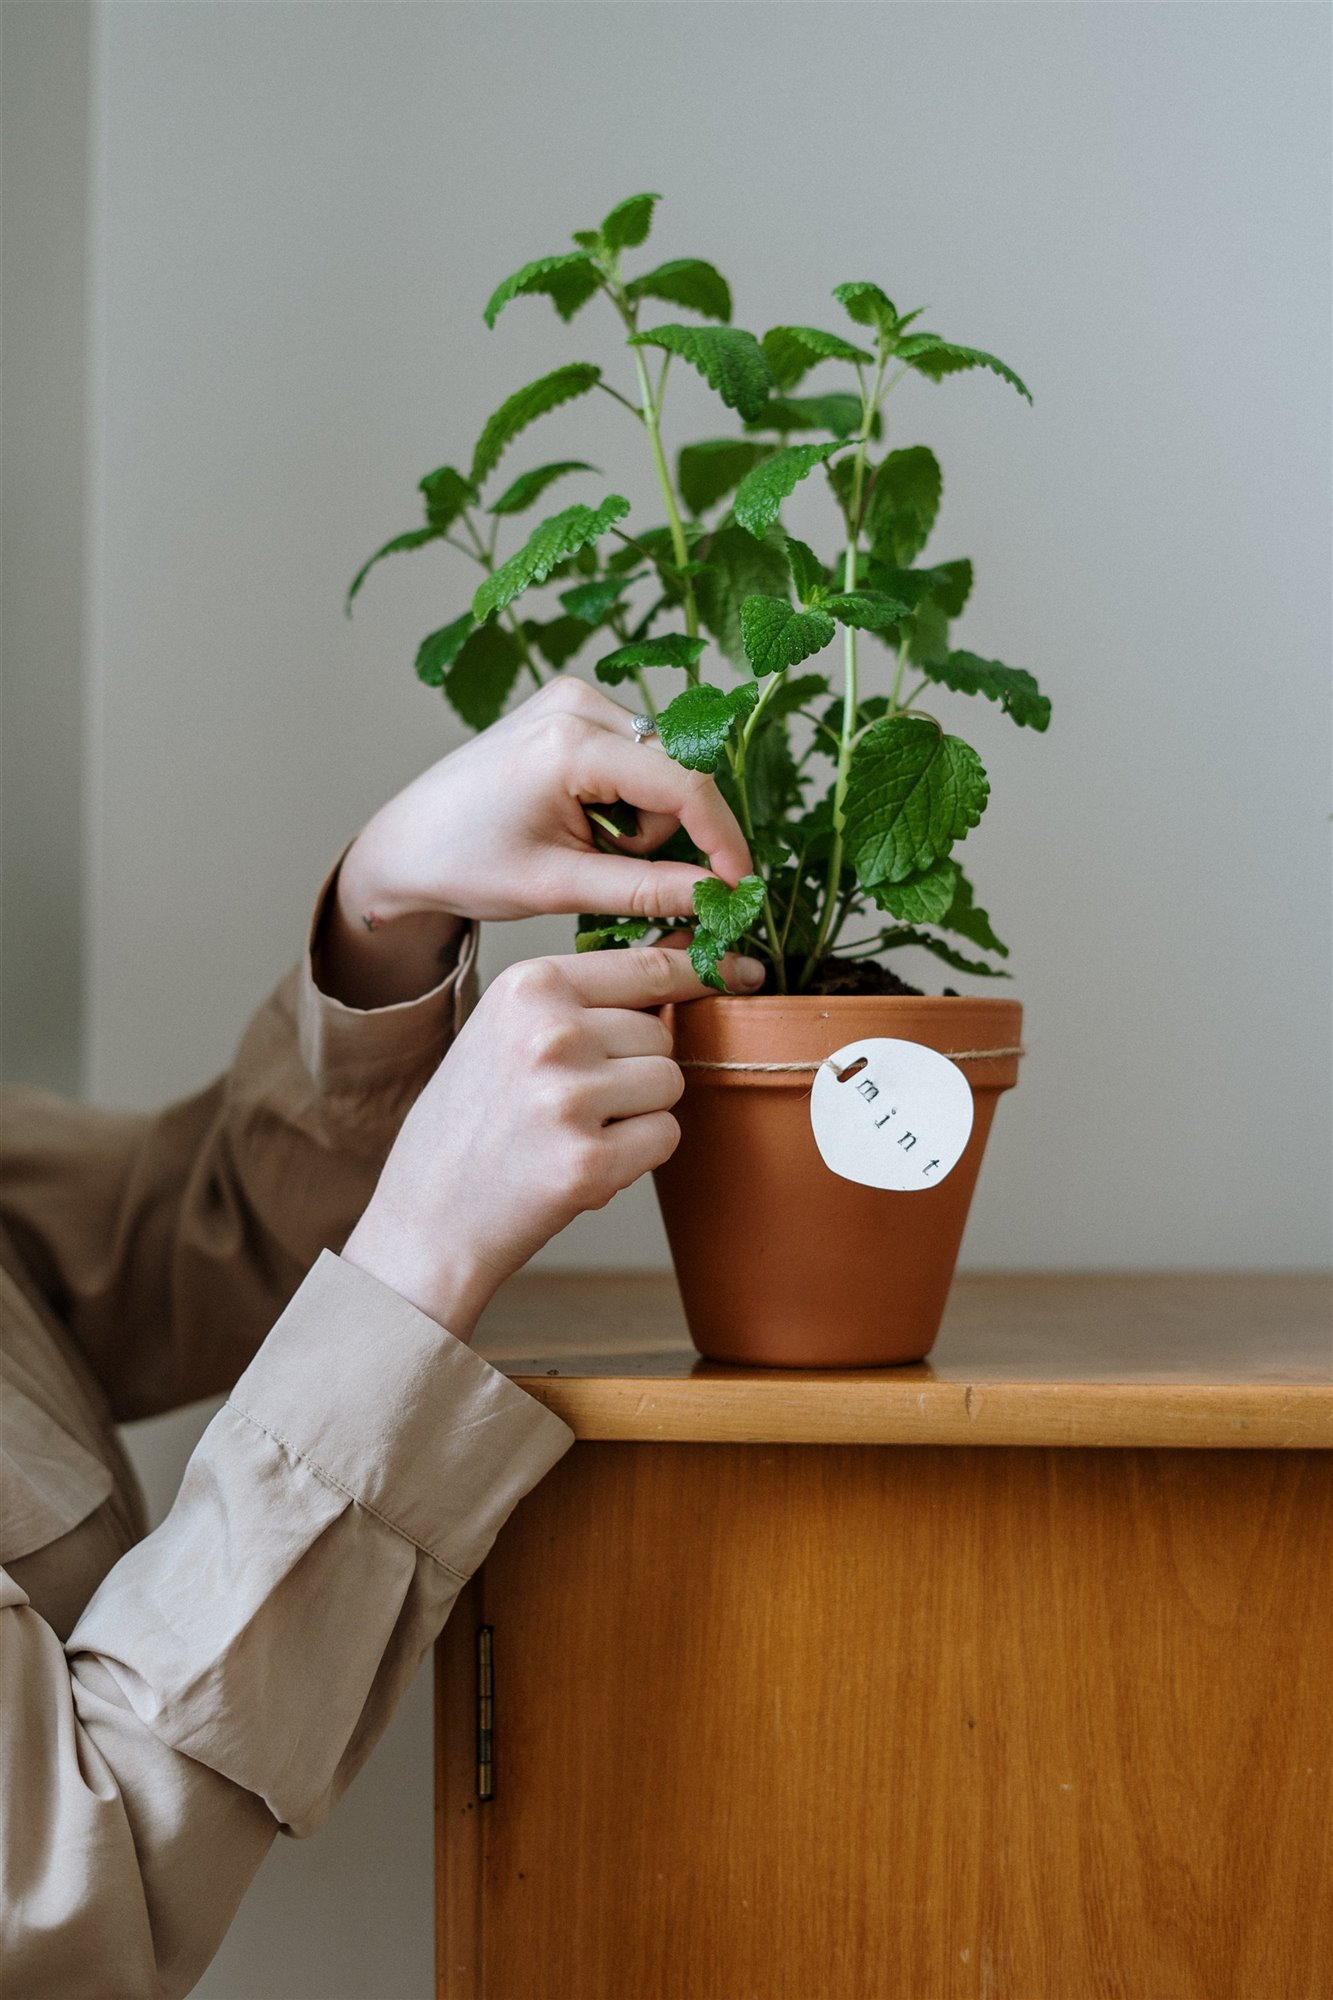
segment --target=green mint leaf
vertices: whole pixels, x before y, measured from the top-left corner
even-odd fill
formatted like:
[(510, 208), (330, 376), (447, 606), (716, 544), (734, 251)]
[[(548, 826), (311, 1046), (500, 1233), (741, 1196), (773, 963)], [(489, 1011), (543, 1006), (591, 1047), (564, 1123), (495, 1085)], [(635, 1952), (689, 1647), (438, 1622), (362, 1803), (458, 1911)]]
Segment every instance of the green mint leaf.
[(872, 328), (884, 339), (892, 337), (898, 325), (898, 314), (893, 303), (878, 285), (865, 281), (843, 283), (834, 288), (832, 296), (840, 302), (855, 323)]
[(746, 657), (755, 676), (762, 677), (800, 663), (829, 644), (837, 631), (833, 620), (822, 608), (796, 612), (785, 599), (756, 594), (747, 598), (741, 606), (740, 618)]
[(580, 250), (541, 258), (528, 263), (501, 282), (490, 298), (483, 315), (488, 326), (493, 329), (499, 314), (507, 304), (520, 295), (544, 294), (550, 297), (561, 318), (567, 321), (596, 293), (600, 282), (598, 272), (590, 257)]
[(445, 671), (455, 660), (463, 644), (475, 629), (475, 619), (469, 610), (444, 627), (427, 636), (421, 643), (416, 656), (415, 669), (417, 676), (426, 685), (439, 688), (444, 685)]
[(580, 918), (580, 926), (575, 935), (575, 949), (577, 953), (611, 948), (626, 947), (642, 938), (649, 928), (649, 920), (634, 918), (605, 918), (586, 916)]
[(687, 668), (696, 666), (705, 646), (705, 639), (681, 634), (666, 634), (653, 637), (645, 637), (617, 649), (598, 660), (595, 671), (598, 679), (612, 686), (621, 683), (643, 668), (661, 666)]
[(942, 476), (938, 462), (928, 447), (912, 446), (889, 453), (874, 474), (862, 526), (873, 553), (884, 562), (904, 566), (913, 562), (924, 546), (935, 523), (942, 495)]
[(899, 920), (912, 924), (943, 922), (956, 893), (958, 867), (952, 860), (943, 860), (899, 883), (881, 883), (870, 892), (875, 903)]
[(600, 381), (601, 369), (593, 364), (575, 362), (561, 367), (516, 391), (487, 420), (474, 451), (471, 472), (472, 485), (479, 488), (494, 469), (507, 446), (533, 421), (567, 401), (589, 392)]
[(775, 446), (741, 439), (720, 439), (705, 441), (681, 448), (678, 459), (678, 483), (683, 500), (691, 513), (698, 516), (729, 494), (753, 468), (772, 454)]
[(879, 630), (896, 623), (910, 612), (910, 606), (901, 600), (877, 591), (862, 590), (826, 595), (822, 601), (822, 608), (841, 623), (858, 629)]
[(671, 324), (632, 335), (630, 345), (656, 347), (683, 359), (696, 369), (729, 407), (736, 408), (743, 418), (757, 418), (767, 401), (772, 381), (762, 350), (752, 334), (733, 327), (694, 327)]
[(694, 586), (701, 621), (727, 659), (739, 667), (747, 664), (740, 622), (741, 604), (751, 594), (786, 595), (789, 572), (784, 540), (775, 527), (760, 542), (739, 525), (731, 524), (710, 535), (705, 546), (706, 563)]
[(948, 620), (942, 609), (928, 598), (918, 607), (914, 616), (904, 633), (908, 659), (924, 669), (943, 660), (949, 652)]
[(689, 959), (701, 981), (715, 991), (726, 994), (727, 988), (717, 969), (718, 964), (726, 949), (721, 942), (704, 930), (697, 930), (688, 949)]
[(629, 503), (621, 496), (612, 494), (595, 510), (579, 504), (543, 521), (523, 545), (503, 565), (484, 580), (474, 596), (473, 611), (479, 621), (504, 608), (532, 584), (544, 582), (556, 565), (596, 540), (629, 512)]
[(963, 558), (936, 565), (930, 573), (933, 579), (932, 595), (935, 602), (948, 618), (953, 619), (961, 614), (971, 593), (973, 578), (973, 566), (969, 559)]
[(753, 681), (728, 692), (706, 683), (684, 689), (658, 716), (659, 739), (669, 755), (687, 768), (712, 773), (717, 769), (736, 720), (754, 708), (759, 693)]
[(815, 445), (798, 445), (781, 449), (748, 472), (737, 489), (733, 506), (735, 517), (752, 535), (760, 538), (777, 518), (784, 501), (811, 472), (844, 446), (840, 441)]
[(547, 621), (524, 620), (523, 632), (548, 663), (559, 670), (586, 644), (590, 636), (590, 628), (586, 622), (571, 616), (565, 616)]
[(765, 884), (759, 876), (751, 874), (743, 877), (733, 889), (718, 878), (704, 879), (694, 885), (693, 904), (700, 926), (725, 948), (737, 942), (758, 918), (764, 904)]
[(979, 822), (990, 791), (985, 771), (975, 752), (960, 739), (946, 735), (929, 719), (897, 715), (874, 722), (854, 749), (844, 804), (844, 834), (848, 856), (862, 885), (869, 890), (884, 882), (900, 882), (947, 857), (951, 846)]
[(732, 309), (731, 292), (726, 280), (710, 263), (696, 259), (678, 259), (666, 262), (627, 284), (625, 290), (627, 298), (633, 301), (654, 297), (692, 309), (704, 316), (725, 323), (730, 321)]
[(799, 600), (807, 608), (820, 599), (826, 591), (826, 571), (807, 544), (789, 535), (784, 538), (793, 585)]
[(957, 970), (967, 974), (995, 978), (1010, 978), (1010, 974), (1002, 969), (983, 962), (967, 958), (942, 939), (913, 927), (906, 927), (884, 933), (880, 941), (880, 948), (885, 950), (910, 945), (916, 945), (930, 952)]
[(600, 577), (574, 586), (560, 593), (559, 602), (569, 615), (582, 621), (590, 627), (599, 625), (613, 606), (620, 601), (631, 584), (637, 577), (616, 576), (604, 578)]
[(393, 538), (372, 555), (356, 574), (349, 588), (345, 603), (346, 610), (350, 614), (351, 606), (371, 569), (384, 558), (394, 553), (409, 551), (441, 538), (442, 531), (434, 526), (409, 531)]
[(536, 502), (551, 484), (561, 477), (580, 471), (598, 472), (598, 468), (582, 461), (561, 461), (537, 467), (519, 476), (488, 510), (492, 516), (501, 516), (515, 514), (525, 510)]
[(600, 233), (602, 241), (613, 251), (641, 246), (650, 232), (655, 205), (662, 197), (654, 192), (629, 197), (613, 208), (603, 220)]
[[(850, 439), (860, 430), (863, 412), (859, 396), (846, 392), (832, 392), (822, 395), (800, 397), (774, 396), (746, 427), (752, 429), (790, 431), (823, 430), (832, 432), (842, 439)], [(871, 437), (880, 436), (880, 421), (877, 415), (872, 425)]]
[(923, 668), (931, 680), (956, 692), (983, 695), (996, 702), (1019, 725), (1043, 732), (1048, 728), (1051, 711), (1050, 699), (1041, 694), (1035, 678), (1026, 670), (1008, 667), (997, 661), (987, 660), (967, 651), (951, 651), (942, 658), (921, 661)]
[[(757, 842), (768, 832), (780, 836), (785, 849), (788, 837), (786, 821), (791, 807), (799, 803), (800, 780), (784, 728), (772, 725), (768, 704), (747, 749), (745, 776), (747, 799)], [(756, 861), (766, 858), (757, 847), (752, 850)]]
[(976, 368), (987, 369), (1009, 383), (1031, 404), (1033, 400), (1030, 391), (1014, 371), (995, 356), (980, 350), (945, 341), (937, 335), (924, 331), (910, 336), (897, 347), (897, 358), (932, 380), (938, 381), (947, 375)]
[(763, 337), (761, 343), (772, 372), (775, 386), (782, 391), (793, 387), (809, 369), (823, 359), (834, 358), (856, 363), (873, 363), (874, 355), (836, 334), (809, 327), (795, 326), (780, 326), (770, 329)]
[(449, 528), (469, 504), (477, 499), (476, 491), (462, 475), (450, 466), (443, 466), (421, 480), (418, 489), (424, 497), (427, 525), (443, 532)]
[(942, 927), (968, 939), (973, 943), (1002, 957), (1008, 957), (1008, 948), (999, 940), (992, 927), (987, 912), (975, 903), (973, 887), (960, 869), (956, 869), (954, 894), (947, 912), (937, 920)]
[(571, 233), (571, 239), (581, 248), (590, 252), (597, 252), (602, 250), (605, 246), (600, 232), (596, 230), (579, 230)]
[(519, 643), (508, 629), (490, 622), (480, 626), (465, 640), (444, 678), (444, 692), (459, 715), (473, 729), (482, 730), (494, 723), (502, 712), (523, 662)]

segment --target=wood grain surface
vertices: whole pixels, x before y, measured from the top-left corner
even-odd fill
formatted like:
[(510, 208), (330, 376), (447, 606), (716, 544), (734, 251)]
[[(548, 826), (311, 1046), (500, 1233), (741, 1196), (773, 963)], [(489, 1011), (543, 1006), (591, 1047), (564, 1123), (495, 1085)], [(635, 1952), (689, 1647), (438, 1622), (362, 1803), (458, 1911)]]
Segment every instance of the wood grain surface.
[(956, 1280), (942, 1332), (928, 1362), (881, 1370), (821, 1372), (725, 1368), (703, 1361), (690, 1345), (670, 1274), (536, 1274), (525, 1274), (504, 1288), (477, 1332), (477, 1348), (590, 1440), (1156, 1446), (1285, 1449), (1333, 1445), (1333, 1285), (1322, 1275), (965, 1275)]
[[(580, 1444), (523, 1504), (486, 1563), (475, 1613), (495, 1627), (497, 1796), (475, 1813), (442, 1812), (441, 1879), (449, 1888), (439, 1991), (451, 2000), (1198, 2000), (1322, 2000), (1333, 1988), (1333, 1789), (1329, 1694), (1333, 1681), (1333, 1458), (1309, 1452), (1094, 1451)], [(465, 1731), (472, 1686), (462, 1640), (442, 1650), (441, 1709)], [(476, 1863), (480, 1820), (480, 1944), (456, 1949), (452, 1929), (476, 1921), (459, 1892)]]

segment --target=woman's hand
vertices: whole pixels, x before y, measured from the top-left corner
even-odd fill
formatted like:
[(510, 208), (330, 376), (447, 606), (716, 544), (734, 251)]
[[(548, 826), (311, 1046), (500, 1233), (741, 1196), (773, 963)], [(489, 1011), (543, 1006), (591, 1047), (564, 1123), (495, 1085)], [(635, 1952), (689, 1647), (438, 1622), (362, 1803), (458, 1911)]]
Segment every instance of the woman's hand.
[[(670, 1157), (680, 1134), (671, 1110), (684, 1089), (681, 1071), (671, 1058), (671, 1033), (652, 1008), (699, 997), (705, 990), (680, 951), (650, 948), (533, 960), (511, 967), (493, 982), (405, 1120), (371, 1201), (344, 1248), (343, 1257), (373, 1274), (462, 1339), (470, 1338), (478, 1316), (497, 1286), (578, 1213), (605, 1206), (615, 1193)], [(756, 960), (730, 958), (720, 967), (735, 990), (754, 990), (764, 975)]]
[[(743, 833), (711, 777), (682, 768), (653, 741), (637, 742), (628, 710), (577, 678), (554, 680), (517, 710), (430, 768), (374, 815), (344, 858), (321, 951), (329, 988), (353, 1005), (370, 1006), (411, 998), (434, 984), (461, 919), (504, 919), (587, 910), (653, 918), (687, 918), (692, 912), (692, 887), (711, 870), (647, 857), (681, 825), (709, 860), (712, 871), (733, 885), (752, 865)], [(639, 831), (617, 843), (615, 853), (601, 852), (584, 806), (619, 799), (638, 810)]]

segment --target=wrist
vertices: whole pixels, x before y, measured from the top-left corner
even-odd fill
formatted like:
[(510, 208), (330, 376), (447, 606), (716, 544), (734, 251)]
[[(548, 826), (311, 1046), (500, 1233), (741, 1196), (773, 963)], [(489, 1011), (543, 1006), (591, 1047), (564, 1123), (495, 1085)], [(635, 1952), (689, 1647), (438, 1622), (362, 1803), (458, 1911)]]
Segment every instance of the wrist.
[(379, 892), (357, 863), (355, 843), (340, 867), (315, 942), (315, 971), (320, 989), (349, 1007), (366, 1010), (413, 1001), (440, 983), (450, 968), (466, 923), (447, 910), (404, 907), (391, 892)]
[(405, 1226), (399, 1218), (377, 1209), (373, 1200), (345, 1243), (341, 1257), (381, 1281), (462, 1343), (470, 1342), (477, 1323), (504, 1275), (492, 1269), (465, 1244), (426, 1235), (421, 1226)]

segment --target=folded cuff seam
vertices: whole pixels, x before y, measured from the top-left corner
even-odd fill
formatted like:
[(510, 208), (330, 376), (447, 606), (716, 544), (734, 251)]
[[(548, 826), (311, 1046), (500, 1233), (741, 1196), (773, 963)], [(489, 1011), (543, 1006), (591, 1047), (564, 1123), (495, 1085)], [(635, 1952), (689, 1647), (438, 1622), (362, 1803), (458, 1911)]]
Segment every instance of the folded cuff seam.
[(339, 1492), (395, 1534), (425, 1555), (461, 1586), (469, 1582), (469, 1577), (419, 1541), (388, 1516), (328, 1471), (317, 1461), (234, 1401), (228, 1399), (225, 1407), (249, 1423), (282, 1449), (303, 1464), (330, 1489)]

